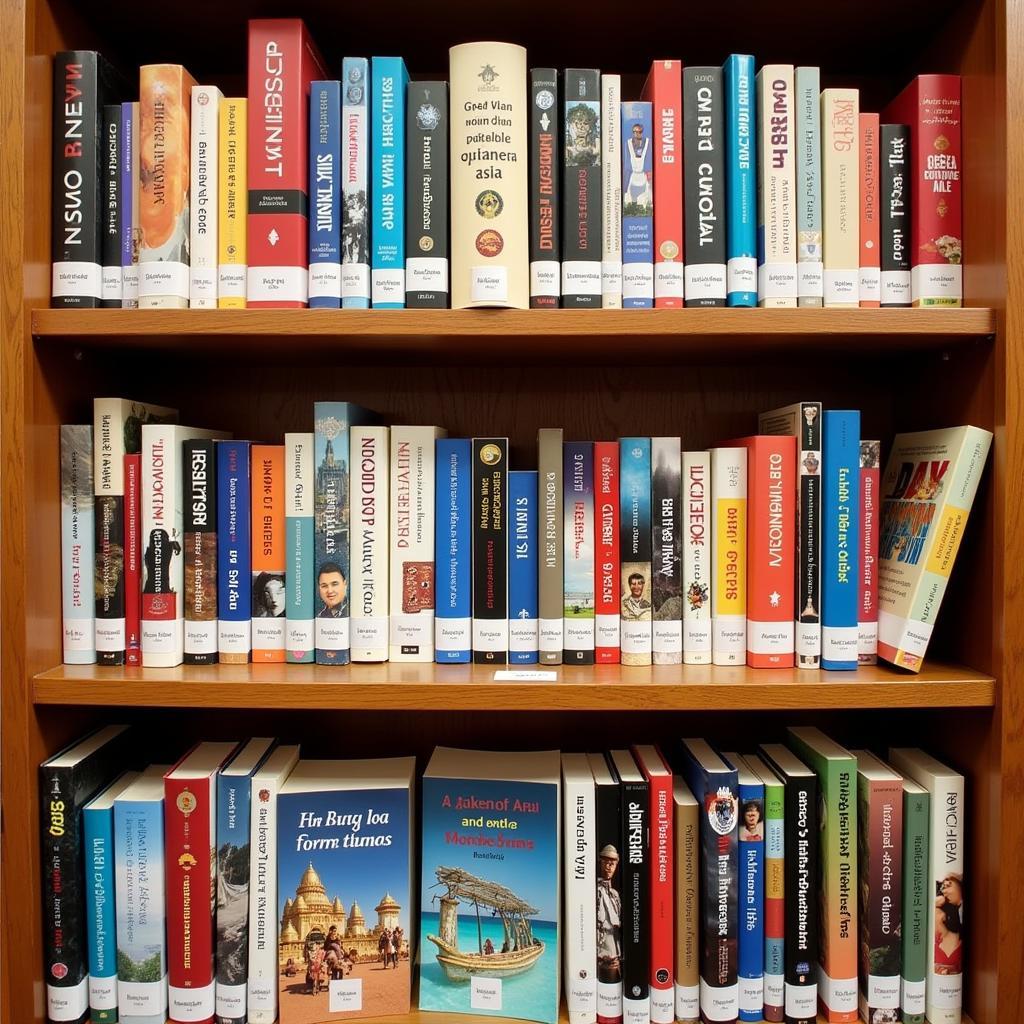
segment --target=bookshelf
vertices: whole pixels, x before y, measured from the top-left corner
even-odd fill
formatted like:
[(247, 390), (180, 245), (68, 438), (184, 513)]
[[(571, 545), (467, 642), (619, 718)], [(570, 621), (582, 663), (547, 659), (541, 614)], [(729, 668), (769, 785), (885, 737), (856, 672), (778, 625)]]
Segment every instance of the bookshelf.
[[(126, 0), (6, 0), (0, 9), (0, 201), (2, 525), (2, 942), (0, 1020), (42, 1021), (36, 765), (68, 740), (113, 717), (136, 723), (166, 757), (194, 738), (280, 732), (323, 756), (429, 751), (433, 744), (591, 747), (637, 739), (667, 739), (695, 729), (741, 741), (776, 737), (792, 721), (817, 722), (841, 740), (882, 747), (891, 740), (920, 743), (945, 757), (968, 777), (968, 927), (965, 1008), (977, 1024), (1024, 1019), (1024, 934), (1016, 919), (1024, 888), (1016, 871), (1024, 828), (1013, 802), (1024, 795), (1024, 539), (1012, 528), (1024, 498), (1024, 228), (1017, 213), (1024, 198), (1024, 144), (1008, 119), (1024, 102), (1024, 69), (1014, 42), (1024, 33), (1024, 3), (989, 0), (822, 5), (801, 0), (774, 7), (738, 0), (719, 12), (657, 4), (628, 33), (606, 31), (622, 11), (608, 0), (588, 4), (585, 23), (574, 5), (494, 2), (484, 26), (477, 5), (456, 0), (430, 20), (409, 0), (380, 9), (321, 0), (260, 0), (201, 8), (187, 4), (169, 19), (163, 9)], [(585, 63), (623, 70), (626, 96), (663, 46), (691, 61), (719, 62), (730, 50), (823, 67), (823, 85), (858, 85), (867, 109), (877, 109), (918, 70), (956, 70), (964, 76), (966, 310), (528, 312), (49, 311), (51, 53), (64, 47), (99, 47), (125, 69), (156, 60), (183, 60), (198, 77), (236, 93), (244, 88), (246, 17), (286, 14), (305, 17), (329, 57), (378, 50), (385, 25), (388, 50), (405, 54), (414, 76), (445, 75), (448, 44), (489, 35), (527, 44), (533, 64)], [(99, 393), (135, 395), (179, 406), (185, 419), (268, 440), (307, 425), (314, 398), (355, 397), (398, 421), (444, 423), (452, 433), (508, 433), (515, 465), (533, 466), (536, 428), (562, 424), (569, 436), (600, 437), (632, 432), (681, 434), (692, 448), (749, 430), (755, 412), (806, 396), (863, 409), (865, 432), (888, 443), (896, 431), (972, 421), (995, 431), (995, 445), (923, 673), (915, 678), (881, 667), (845, 674), (699, 669), (558, 669), (554, 680), (503, 683), (484, 670), (429, 666), (361, 666), (338, 673), (303, 667), (226, 666), (161, 672), (60, 666), (58, 425), (87, 419)], [(397, 1024), (456, 1024), (453, 1015), (411, 1013)]]

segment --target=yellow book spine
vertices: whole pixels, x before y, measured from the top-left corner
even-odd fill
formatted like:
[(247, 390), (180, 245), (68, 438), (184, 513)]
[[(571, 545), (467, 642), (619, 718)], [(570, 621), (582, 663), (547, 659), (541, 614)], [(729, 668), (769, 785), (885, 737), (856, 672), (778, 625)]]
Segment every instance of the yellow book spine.
[(712, 629), (713, 665), (742, 665), (746, 662), (747, 537), (747, 450), (739, 447), (712, 449), (712, 533), (714, 576), (712, 591), (713, 616)]
[(225, 98), (220, 109), (218, 216), (219, 250), (218, 269), (218, 308), (246, 308), (247, 251), (246, 242), (247, 220), (246, 216), (247, 102), (246, 98)]

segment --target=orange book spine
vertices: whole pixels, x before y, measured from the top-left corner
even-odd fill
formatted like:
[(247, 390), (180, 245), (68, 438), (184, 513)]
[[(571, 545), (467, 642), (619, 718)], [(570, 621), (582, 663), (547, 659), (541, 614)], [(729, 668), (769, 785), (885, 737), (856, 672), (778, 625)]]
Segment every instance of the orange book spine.
[(284, 447), (279, 445), (253, 445), (251, 458), (252, 474), (252, 531), (252, 662), (257, 663), (281, 663), (285, 662), (286, 550), (284, 504)]
[(859, 273), (859, 305), (863, 308), (876, 308), (880, 307), (881, 291), (880, 245), (880, 119), (878, 114), (860, 113), (859, 118), (860, 150), (860, 250)]

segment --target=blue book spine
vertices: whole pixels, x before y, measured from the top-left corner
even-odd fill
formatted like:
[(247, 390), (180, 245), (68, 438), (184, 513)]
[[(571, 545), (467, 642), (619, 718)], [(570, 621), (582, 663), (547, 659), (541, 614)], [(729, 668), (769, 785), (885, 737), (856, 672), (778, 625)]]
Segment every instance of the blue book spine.
[(310, 433), (286, 433), (285, 438), (285, 488), (286, 570), (286, 663), (312, 663), (315, 659), (314, 563), (315, 559), (314, 528), (313, 455), (314, 435)]
[(738, 954), (739, 1020), (760, 1022), (763, 1018), (764, 1006), (763, 974), (764, 970), (764, 911), (765, 843), (764, 786), (759, 783), (754, 784), (739, 782), (739, 921)]
[(754, 102), (755, 68), (753, 55), (732, 54), (723, 65), (725, 101), (726, 147), (727, 272), (727, 306), (752, 307), (757, 306), (757, 263), (756, 122)]
[(438, 586), (435, 614), (435, 662), (440, 663), (471, 663), (472, 656), (472, 441), (468, 439), (437, 439), (436, 445), (435, 536), (436, 578)]
[(826, 410), (823, 415), (822, 446), (822, 566), (821, 581), (822, 667), (831, 670), (854, 670), (858, 663), (858, 602), (860, 571), (859, 537), (860, 527), (860, 412), (855, 410)]
[(539, 634), (538, 575), (538, 475), (536, 471), (511, 471), (508, 475), (508, 496), (510, 515), (509, 554), (509, 664), (534, 664), (538, 662)]
[(374, 57), (371, 63), (371, 172), (372, 196), (371, 245), (371, 295), (373, 308), (404, 308), (405, 302), (405, 147), (406, 93), (409, 77), (402, 57)]
[(85, 808), (82, 813), (87, 891), (86, 902), (90, 1016), (93, 1024), (112, 1024), (118, 1020), (114, 848), (114, 810), (112, 805), (102, 808)]
[(309, 260), (308, 299), (310, 308), (340, 308), (342, 293), (341, 266), (341, 87), (339, 81), (313, 81), (310, 88), (309, 177), (310, 216), (309, 221)]
[(366, 58), (345, 57), (343, 61), (342, 104), (342, 161), (341, 188), (343, 199), (342, 231), (342, 308), (370, 308), (370, 243), (368, 189), (369, 172), (368, 95), (369, 63)]
[(654, 308), (654, 259), (652, 109), (651, 102), (621, 102), (622, 176), (622, 268), (623, 308)]
[(250, 441), (223, 441), (217, 443), (218, 501), (217, 505), (218, 601), (218, 652), (220, 661), (226, 663), (246, 663), (249, 659), (251, 644), (251, 576)]

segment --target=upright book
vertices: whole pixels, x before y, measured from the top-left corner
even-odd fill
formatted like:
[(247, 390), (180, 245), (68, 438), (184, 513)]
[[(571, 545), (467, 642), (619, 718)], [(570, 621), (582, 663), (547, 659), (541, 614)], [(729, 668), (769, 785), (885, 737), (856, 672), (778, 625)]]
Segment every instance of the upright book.
[(674, 892), (675, 899), (674, 934), (675, 1019), (683, 1024), (696, 1024), (700, 1019), (700, 918), (699, 911), (701, 828), (702, 809), (682, 778), (676, 774), (673, 780)]
[(105, 308), (122, 308), (123, 280), (121, 261), (121, 223), (123, 212), (120, 151), (123, 145), (122, 130), (122, 111), (120, 103), (104, 104), (102, 122), (103, 142), (101, 155), (102, 161), (102, 241), (101, 245), (102, 259), (101, 306)]
[(121, 238), (122, 308), (138, 308), (138, 263), (140, 240), (138, 216), (140, 180), (139, 149), (139, 102), (122, 102), (121, 136)]
[(142, 665), (141, 638), (141, 602), (143, 557), (141, 531), (141, 454), (124, 456), (124, 572), (126, 665)]
[(251, 507), (251, 574), (252, 658), (255, 663), (281, 663), (285, 662), (287, 589), (286, 584), (286, 566), (284, 445), (253, 445), (251, 451), (252, 502)]
[(538, 435), (539, 533), (538, 597), (539, 601), (539, 659), (542, 664), (562, 664), (564, 600), (562, 525), (563, 499), (563, 432), (561, 428), (541, 428)]
[(876, 308), (880, 306), (881, 294), (880, 229), (880, 127), (878, 114), (861, 112), (859, 118), (860, 173), (858, 179), (860, 186), (860, 256), (859, 299), (861, 307)]
[(711, 517), (713, 581), (712, 586), (712, 663), (718, 665), (743, 664), (746, 658), (747, 556), (747, 448), (723, 447), (711, 449)]
[(683, 635), (681, 467), (682, 456), (680, 437), (655, 437), (651, 439), (652, 477), (652, 653), (654, 664), (683, 664)]
[(222, 99), (220, 117), (219, 187), (218, 200), (218, 267), (217, 308), (245, 308), (247, 281), (247, 209), (248, 183), (247, 179), (248, 127), (247, 98), (234, 98)]
[(822, 142), (820, 68), (812, 66), (804, 66), (795, 69), (795, 130), (798, 302), (800, 307), (822, 307), (824, 294), (822, 210)]
[(218, 619), (217, 480), (216, 441), (207, 438), (185, 440), (183, 451), (184, 473), (184, 591), (183, 595), (185, 630), (184, 663), (189, 664), (215, 664), (218, 659)]
[(930, 870), (930, 792), (912, 779), (903, 778), (903, 841), (902, 868), (903, 876), (901, 918), (901, 1014), (904, 1024), (924, 1024), (926, 1011), (927, 967), (929, 942), (928, 927), (928, 909), (933, 901), (929, 894)]
[(621, 173), (621, 204), (622, 208), (621, 249), (622, 272), (621, 283), (621, 304), (623, 308), (654, 308), (654, 205), (651, 103), (639, 101), (624, 101), (620, 106), (622, 168)]
[(682, 523), (683, 653), (683, 664), (712, 664), (713, 563), (711, 454), (707, 450), (683, 453), (682, 486)]
[(191, 91), (191, 155), (189, 213), (189, 308), (218, 308), (219, 230), (218, 205), (219, 201), (220, 111), (224, 98), (217, 86), (196, 86)]
[(910, 246), (911, 228), (910, 129), (908, 125), (882, 123), (880, 130), (880, 219), (881, 307), (908, 307), (912, 305), (911, 256)]
[(62, 589), (63, 663), (68, 664), (92, 664), (96, 662), (94, 581), (95, 565), (95, 535), (93, 481), (93, 427), (87, 425), (60, 425), (61, 505), (61, 573)]
[(621, 119), (622, 99), (621, 76), (616, 74), (601, 74), (602, 259), (602, 308), (623, 308), (623, 170), (622, 166), (623, 136)]
[(371, 294), (369, 196), (369, 63), (366, 58), (344, 57), (342, 67), (342, 202), (342, 308), (369, 308)]
[(310, 308), (340, 308), (342, 296), (341, 245), (341, 130), (341, 83), (335, 80), (313, 81), (310, 86), (309, 115), (309, 195), (311, 212), (308, 253), (309, 266), (308, 295)]
[(595, 781), (586, 754), (562, 754), (563, 819), (566, 831), (563, 863), (564, 921), (564, 960), (565, 994), (570, 1024), (595, 1024), (597, 1013), (597, 977), (595, 968), (597, 953), (597, 930), (594, 910), (596, 886), (597, 836)]
[(315, 659), (315, 613), (314, 608), (316, 584), (314, 580), (315, 547), (314, 528), (314, 434), (310, 432), (285, 433), (285, 523), (286, 587), (285, 656), (288, 663), (312, 663)]
[(593, 665), (595, 654), (594, 503), (593, 468), (593, 442), (566, 442), (564, 449), (564, 596), (563, 659), (566, 664)]
[(221, 498), (218, 507), (218, 644), (219, 660), (224, 663), (248, 664), (251, 650), (251, 603), (252, 591), (251, 568), (251, 525), (250, 512), (252, 485), (251, 470), (251, 443), (247, 441), (229, 441), (217, 445), (218, 488)]
[(473, 574), (473, 661), (479, 664), (503, 664), (507, 662), (509, 645), (508, 567), (509, 551), (508, 438), (473, 438), (472, 486), (473, 490), (473, 529), (472, 552)]
[(748, 307), (757, 305), (757, 170), (755, 72), (755, 61), (752, 55), (733, 54), (728, 57), (722, 70), (725, 176), (727, 302), (729, 306)]
[(403, 308), (405, 303), (405, 198), (406, 92), (410, 80), (403, 58), (374, 56), (371, 61), (370, 137), (371, 141), (370, 183), (371, 199), (370, 241), (371, 255), (371, 303), (374, 308)]
[(537, 570), (537, 508), (538, 502), (537, 471), (520, 470), (508, 472), (509, 532), (508, 538), (509, 592), (508, 600), (509, 616), (509, 664), (534, 664), (538, 662), (539, 638), (539, 624)]
[(821, 95), (822, 113), (822, 197), (823, 219), (824, 307), (857, 307), (859, 303), (859, 214), (860, 176), (859, 139), (859, 94), (857, 89), (824, 89)]
[(620, 663), (620, 595), (619, 565), (620, 543), (619, 472), (620, 460), (618, 443), (596, 441), (594, 447), (595, 540), (595, 663)]
[(651, 541), (651, 439), (647, 437), (620, 438), (620, 570), (620, 631), (621, 663), (625, 665), (651, 665), (653, 651), (653, 629), (651, 599), (652, 546)]
[(559, 85), (557, 68), (531, 68), (530, 74), (529, 176), (530, 226), (530, 308), (559, 308), (561, 293), (561, 226), (560, 222), (561, 178), (559, 123)]
[(472, 439), (441, 439), (436, 441), (436, 472), (435, 553), (438, 584), (435, 612), (435, 660), (439, 663), (469, 663), (472, 659), (473, 646), (472, 627), (473, 606), (472, 597), (473, 574), (472, 570), (473, 492), (472, 482), (473, 456)]
[(595, 782), (595, 805), (597, 862), (596, 901), (597, 983), (597, 1024), (623, 1024), (622, 956), (623, 942), (622, 872), (620, 868), (621, 828), (621, 796), (618, 776), (606, 755), (590, 753), (587, 757)]

